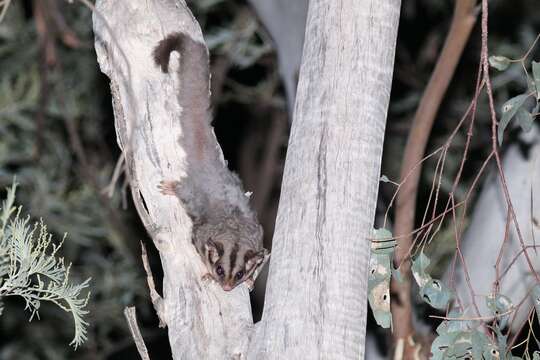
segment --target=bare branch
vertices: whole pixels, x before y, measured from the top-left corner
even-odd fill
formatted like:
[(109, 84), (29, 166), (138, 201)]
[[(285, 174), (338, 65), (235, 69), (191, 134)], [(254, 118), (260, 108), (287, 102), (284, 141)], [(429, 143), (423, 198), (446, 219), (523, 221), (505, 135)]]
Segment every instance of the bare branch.
[(150, 358), (143, 338), (137, 323), (136, 315), (136, 311), (135, 307), (126, 307), (124, 310), (124, 314), (127, 320), (129, 327), (131, 333), (140, 356), (142, 360), (150, 360)]

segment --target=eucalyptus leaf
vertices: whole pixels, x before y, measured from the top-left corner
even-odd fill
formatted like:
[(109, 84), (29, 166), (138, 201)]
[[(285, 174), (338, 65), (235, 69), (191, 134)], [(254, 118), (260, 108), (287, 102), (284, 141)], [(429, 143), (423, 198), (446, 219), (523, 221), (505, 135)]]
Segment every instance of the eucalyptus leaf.
[(421, 288), (420, 293), (423, 300), (433, 307), (442, 310), (446, 309), (448, 304), (452, 299), (453, 295), (450, 289), (445, 286), (440, 280), (431, 279)]
[(473, 348), (472, 351), (473, 359), (481, 359), (484, 352), (486, 352), (486, 349), (490, 349), (493, 345), (489, 343), (489, 341), (486, 335), (476, 330), (474, 331), (473, 331), (471, 336)]
[(438, 336), (433, 342), (431, 347), (431, 351), (432, 355), (431, 360), (443, 360), (449, 358), (445, 356), (445, 354), (448, 348), (452, 346), (455, 340), (460, 333), (458, 332), (454, 332), (450, 333), (446, 333)]
[(397, 282), (402, 283), (404, 282), (404, 278), (402, 273), (401, 272), (399, 268), (393, 268), (392, 266), (392, 276)]
[[(467, 331), (472, 329), (476, 327), (477, 325), (475, 321), (453, 320), (444, 320), (436, 329), (437, 334), (441, 335), (446, 333)], [(452, 309), (448, 314), (448, 318), (453, 319), (459, 319), (465, 316), (457, 309)]]
[(470, 357), (472, 356), (473, 349), (472, 332), (460, 332), (455, 338), (453, 344), (450, 345), (446, 351), (445, 357), (453, 359), (453, 358), (460, 359)]
[(390, 328), (392, 325), (392, 318), (390, 310), (390, 281), (392, 269), (390, 258), (390, 256), (386, 254), (382, 254), (372, 253), (370, 257), (368, 283), (368, 301), (378, 325), (384, 328)]
[(528, 132), (532, 129), (533, 123), (533, 118), (530, 112), (529, 112), (523, 108), (520, 108), (517, 113), (516, 116), (517, 121), (519, 125), (524, 132)]
[(411, 270), (416, 281), (419, 287), (423, 287), (431, 278), (429, 274), (427, 274), (425, 270), (429, 266), (430, 262), (429, 258), (422, 252), (412, 261)]
[(387, 183), (391, 181), (389, 179), (386, 175), (382, 175), (380, 178), (380, 181), (383, 182)]
[[(509, 317), (509, 313), (513, 305), (511, 301), (507, 296), (499, 294), (493, 295), (486, 297), (486, 304), (489, 309), (493, 315), (497, 316), (500, 323), (501, 328), (505, 327)], [(503, 316), (500, 314), (507, 314)]]
[(494, 314), (498, 315), (498, 314), (509, 311), (512, 307), (512, 303), (510, 299), (506, 296), (504, 295), (498, 294), (494, 296), (488, 296), (486, 301), (488, 308), (489, 308), (494, 311)]
[(539, 320), (540, 323), (540, 284), (536, 284), (533, 288), (531, 292), (531, 295), (533, 299), (533, 303), (536, 311), (537, 317)]
[[(493, 329), (497, 336), (497, 340), (499, 352), (498, 356), (500, 356), (496, 359), (502, 360), (506, 360), (507, 358), (507, 336), (503, 335), (501, 330), (499, 326), (495, 326)], [(511, 356), (512, 356), (510, 352), (509, 354)]]
[(531, 116), (533, 117), (533, 121), (534, 119), (540, 112), (540, 101), (539, 101), (531, 112)]
[(535, 351), (533, 354), (533, 360), (540, 360), (540, 353), (539, 351)]
[(488, 59), (490, 66), (500, 71), (503, 71), (507, 69), (511, 63), (509, 59), (503, 56), (490, 56)]
[(505, 130), (509, 123), (524, 103), (528, 97), (528, 94), (522, 94), (517, 96), (510, 99), (503, 104), (502, 109), (502, 116), (498, 128), (498, 139), (499, 145), (502, 145), (503, 138)]
[(371, 249), (372, 253), (382, 254), (386, 254), (391, 255), (394, 251), (397, 242), (393, 237), (392, 233), (386, 229), (383, 228), (379, 229), (374, 229), (373, 234), (374, 234), (374, 238), (371, 243)]
[(537, 95), (537, 99), (540, 100), (540, 62), (538, 62), (532, 61), (532, 70), (534, 81), (536, 87)]

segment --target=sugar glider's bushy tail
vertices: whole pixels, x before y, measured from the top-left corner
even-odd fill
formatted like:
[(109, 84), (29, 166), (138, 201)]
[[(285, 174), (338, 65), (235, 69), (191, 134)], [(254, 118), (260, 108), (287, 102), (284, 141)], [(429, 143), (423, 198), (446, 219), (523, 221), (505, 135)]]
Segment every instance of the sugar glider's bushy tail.
[(153, 57), (155, 64), (161, 68), (162, 72), (169, 73), (169, 64), (171, 53), (176, 50), (180, 56), (180, 63), (178, 74), (182, 89), (179, 96), (180, 103), (184, 112), (182, 117), (199, 124), (199, 121), (205, 121), (209, 123), (211, 121), (210, 112), (210, 92), (209, 83), (210, 79), (209, 68), (209, 57), (207, 47), (201, 42), (195, 40), (186, 33), (179, 32), (175, 32), (170, 34), (157, 44), (153, 51)]

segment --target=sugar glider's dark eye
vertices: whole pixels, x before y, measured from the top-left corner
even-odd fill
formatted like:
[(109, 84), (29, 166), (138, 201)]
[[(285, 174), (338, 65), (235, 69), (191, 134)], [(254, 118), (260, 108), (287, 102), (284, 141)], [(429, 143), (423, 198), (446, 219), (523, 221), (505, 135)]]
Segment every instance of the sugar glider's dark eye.
[(241, 280), (244, 275), (244, 271), (242, 270), (241, 270), (237, 272), (235, 276), (235, 280), (237, 281)]
[(224, 268), (223, 270), (222, 266), (217, 266), (216, 269), (217, 276), (218, 275), (221, 277), (225, 276), (224, 275)]

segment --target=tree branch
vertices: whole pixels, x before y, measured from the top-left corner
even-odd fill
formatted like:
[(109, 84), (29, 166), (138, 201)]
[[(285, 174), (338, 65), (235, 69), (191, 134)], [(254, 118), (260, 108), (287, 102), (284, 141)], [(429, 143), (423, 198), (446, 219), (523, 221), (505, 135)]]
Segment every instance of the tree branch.
[(135, 307), (126, 307), (124, 310), (124, 314), (128, 322), (129, 328), (136, 345), (139, 354), (142, 360), (150, 360), (150, 358), (143, 338), (137, 323), (136, 315), (136, 311)]
[[(94, 24), (96, 52), (101, 69), (110, 79), (118, 143), (124, 155), (133, 198), (138, 212), (160, 255), (164, 273), (163, 290), (164, 321), (167, 325), (172, 354), (174, 359), (217, 359), (230, 358), (246, 349), (252, 321), (247, 288), (239, 287), (227, 294), (219, 286), (202, 280), (205, 269), (191, 242), (191, 223), (179, 201), (159, 193), (157, 186), (162, 179), (181, 179), (186, 173), (187, 142), (193, 141), (188, 119), (182, 118), (185, 113), (179, 104), (180, 88), (187, 86), (176, 76), (162, 73), (154, 64), (152, 52), (156, 45), (170, 33), (181, 31), (197, 41), (202, 42), (201, 30), (185, 3), (179, 0), (162, 1), (98, 0), (94, 14)], [(207, 141), (206, 148), (224, 174), (228, 171), (211, 127), (206, 122), (199, 124), (200, 135)], [(178, 58), (174, 53), (171, 57), (171, 71), (178, 66)]]

